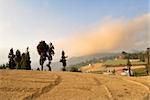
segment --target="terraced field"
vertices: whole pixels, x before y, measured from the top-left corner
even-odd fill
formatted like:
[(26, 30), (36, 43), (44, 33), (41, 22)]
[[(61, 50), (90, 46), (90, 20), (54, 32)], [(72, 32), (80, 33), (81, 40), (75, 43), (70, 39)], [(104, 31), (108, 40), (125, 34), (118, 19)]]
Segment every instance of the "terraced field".
[(128, 77), (114, 76), (95, 74), (72, 73), (68, 72), (50, 72), (44, 71), (46, 72), (38, 71), (27, 71), (5, 70), (1, 70), (0, 73), (0, 100), (148, 100), (150, 99), (148, 95), (150, 93), (149, 86), (149, 79), (150, 77)]

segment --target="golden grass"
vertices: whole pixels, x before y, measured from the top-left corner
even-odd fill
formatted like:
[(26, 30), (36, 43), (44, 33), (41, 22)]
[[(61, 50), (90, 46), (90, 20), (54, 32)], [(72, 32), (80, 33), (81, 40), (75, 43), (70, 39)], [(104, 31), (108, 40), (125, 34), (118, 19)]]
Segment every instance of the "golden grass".
[(147, 97), (148, 93), (150, 92), (148, 86), (149, 85), (148, 76), (144, 77), (132, 77), (110, 76), (106, 75), (90, 74), (75, 73), (65, 72), (52, 72), (44, 71), (46, 72), (38, 71), (20, 71), (12, 70), (14, 71), (6, 70), (1, 70), (0, 73), (0, 96), (1, 100), (28, 100), (32, 99), (43, 100), (141, 100)]

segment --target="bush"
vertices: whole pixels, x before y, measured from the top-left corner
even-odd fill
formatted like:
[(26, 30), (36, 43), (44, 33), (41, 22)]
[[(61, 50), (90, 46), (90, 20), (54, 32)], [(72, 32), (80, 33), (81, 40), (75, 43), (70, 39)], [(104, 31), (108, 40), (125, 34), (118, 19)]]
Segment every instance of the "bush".
[(66, 71), (66, 67), (65, 69), (63, 66), (62, 71)]
[(76, 67), (71, 67), (70, 72), (80, 72), (78, 68)]

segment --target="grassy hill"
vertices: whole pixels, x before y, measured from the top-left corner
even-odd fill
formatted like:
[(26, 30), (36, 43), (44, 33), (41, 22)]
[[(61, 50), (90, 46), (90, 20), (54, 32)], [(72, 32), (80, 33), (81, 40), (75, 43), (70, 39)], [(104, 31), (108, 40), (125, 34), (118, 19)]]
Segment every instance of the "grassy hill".
[[(119, 60), (106, 60), (108, 61), (104, 62), (104, 65), (109, 66), (114, 66), (127, 65), (127, 60), (123, 59)], [(136, 61), (135, 62), (131, 62), (132, 65), (145, 65), (146, 63), (147, 62)]]

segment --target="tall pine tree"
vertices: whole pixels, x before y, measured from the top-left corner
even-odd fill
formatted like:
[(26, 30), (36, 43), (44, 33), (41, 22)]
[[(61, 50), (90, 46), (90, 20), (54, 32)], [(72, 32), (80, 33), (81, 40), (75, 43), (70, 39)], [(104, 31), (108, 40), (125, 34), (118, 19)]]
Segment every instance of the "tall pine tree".
[(26, 70), (31, 70), (31, 62), (30, 58), (29, 47), (27, 47), (26, 56), (27, 61), (26, 59), (27, 62), (25, 63), (27, 63)]
[(21, 62), (22, 56), (21, 58), (21, 53), (18, 49), (16, 52), (16, 54), (14, 60), (15, 60), (16, 66), (17, 69), (21, 69)]
[(66, 61), (67, 56), (65, 56), (65, 52), (63, 51), (62, 50), (62, 55), (60, 61), (60, 63), (61, 61), (63, 66), (62, 70), (65, 71), (66, 71), (66, 64), (67, 66)]
[(16, 65), (14, 60), (15, 56), (13, 50), (13, 48), (11, 48), (10, 51), (9, 56), (8, 54), (9, 62), (8, 67), (11, 69), (15, 69)]

